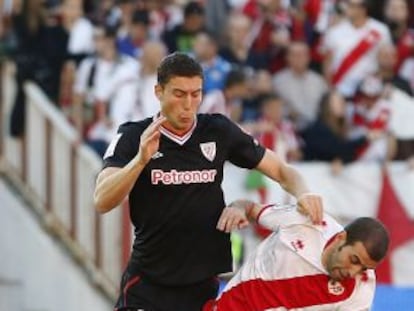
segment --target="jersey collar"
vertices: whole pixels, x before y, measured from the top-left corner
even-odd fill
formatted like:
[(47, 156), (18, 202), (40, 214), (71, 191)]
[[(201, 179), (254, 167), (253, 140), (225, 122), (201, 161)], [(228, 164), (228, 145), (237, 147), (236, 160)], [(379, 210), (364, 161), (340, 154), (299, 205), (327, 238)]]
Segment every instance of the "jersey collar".
[[(164, 127), (162, 125), (160, 128), (160, 132), (165, 136), (176, 143), (182, 146), (183, 145), (190, 139), (197, 125), (197, 115), (194, 120), (194, 121), (193, 125), (189, 131), (182, 136), (176, 134), (170, 131)], [(159, 115), (157, 115), (153, 117), (155, 118)]]

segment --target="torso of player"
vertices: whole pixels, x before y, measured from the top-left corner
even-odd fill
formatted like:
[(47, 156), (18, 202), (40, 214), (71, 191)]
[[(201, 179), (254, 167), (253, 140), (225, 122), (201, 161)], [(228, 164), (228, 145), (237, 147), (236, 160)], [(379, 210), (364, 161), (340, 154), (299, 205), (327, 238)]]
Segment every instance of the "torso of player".
[[(213, 127), (206, 126), (200, 119), (193, 130), (185, 136), (179, 137), (167, 131), (162, 130), (159, 149), (153, 156), (139, 177), (130, 195), (131, 205), (140, 206), (140, 210), (132, 214), (134, 222), (138, 225), (141, 221), (146, 223), (150, 220), (146, 217), (153, 217), (158, 222), (162, 216), (154, 212), (154, 208), (163, 209), (163, 215), (170, 217), (169, 213), (174, 209), (175, 213), (190, 215), (196, 218), (202, 215), (203, 217), (199, 219), (201, 226), (203, 222), (202, 218), (211, 216), (212, 210), (216, 207), (216, 213), (223, 208), (224, 202), (221, 187), (223, 175), (223, 166), (226, 159), (227, 147), (226, 137)], [(177, 226), (186, 226), (187, 220), (177, 222)], [(173, 218), (177, 220), (177, 214)]]
[[(342, 304), (353, 296), (361, 280), (357, 279), (348, 279), (340, 282), (336, 282), (330, 279), (320, 261), (322, 250), (329, 238), (320, 231), (311, 227), (307, 228), (293, 226), (286, 228), (282, 228), (268, 237), (258, 248), (227, 286), (221, 297), (221, 302), (216, 310), (232, 310), (249, 311), (254, 310), (271, 311), (293, 310), (300, 311), (318, 311), (349, 310), (341, 308)], [(231, 295), (233, 299), (226, 299), (226, 292)], [(240, 302), (243, 307), (236, 305)]]
[[(192, 284), (208, 278), (218, 273), (227, 272), (231, 269), (230, 239), (228, 235), (216, 229), (217, 222), (225, 205), (221, 186), (224, 162), (228, 160), (239, 166), (250, 168), (255, 167), (264, 155), (264, 149), (254, 142), (252, 137), (242, 132), (240, 128), (222, 115), (207, 115), (199, 114), (193, 130), (180, 138), (162, 127), (159, 148), (139, 176), (129, 195), (131, 219), (135, 227), (135, 239), (132, 256), (132, 260), (143, 276), (158, 284), (173, 285)], [(139, 137), (152, 121), (150, 118), (142, 121), (125, 124), (119, 129), (118, 140), (105, 158), (105, 166), (123, 167), (137, 154), (139, 147)]]

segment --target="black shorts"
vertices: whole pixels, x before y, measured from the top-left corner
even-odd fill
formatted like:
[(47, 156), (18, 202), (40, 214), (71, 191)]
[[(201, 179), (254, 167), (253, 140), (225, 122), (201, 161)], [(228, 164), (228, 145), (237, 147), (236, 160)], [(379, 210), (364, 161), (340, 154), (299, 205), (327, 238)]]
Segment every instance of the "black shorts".
[(115, 311), (201, 311), (203, 306), (208, 300), (216, 298), (219, 286), (219, 280), (215, 277), (196, 284), (181, 286), (162, 286), (151, 283), (137, 275), (133, 275), (127, 270), (122, 277), (121, 286), (121, 292), (115, 307)]

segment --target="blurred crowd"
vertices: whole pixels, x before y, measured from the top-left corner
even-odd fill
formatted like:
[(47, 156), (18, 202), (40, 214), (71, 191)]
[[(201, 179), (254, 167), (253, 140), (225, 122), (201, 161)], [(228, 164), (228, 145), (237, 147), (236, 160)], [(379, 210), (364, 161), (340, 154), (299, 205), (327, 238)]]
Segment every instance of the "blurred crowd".
[(159, 105), (153, 91), (158, 63), (167, 53), (178, 51), (188, 53), (200, 62), (204, 70), (204, 96), (199, 112), (225, 114), (255, 136), (261, 143), (289, 161), (330, 161), (334, 169), (352, 161), (369, 161), (404, 160), (414, 156), (414, 139), (400, 139), (389, 129), (395, 97), (409, 99), (414, 94), (414, 28), (414, 1), (404, 0), (199, 0), (4, 0), (1, 5), (2, 21), (0, 25), (0, 60), (11, 59), (16, 65), (17, 93), (11, 116), (10, 134), (19, 138), (24, 132), (25, 99), (22, 87), (26, 80), (35, 81), (76, 127), (86, 142), (101, 155), (121, 123), (148, 117), (158, 112)]

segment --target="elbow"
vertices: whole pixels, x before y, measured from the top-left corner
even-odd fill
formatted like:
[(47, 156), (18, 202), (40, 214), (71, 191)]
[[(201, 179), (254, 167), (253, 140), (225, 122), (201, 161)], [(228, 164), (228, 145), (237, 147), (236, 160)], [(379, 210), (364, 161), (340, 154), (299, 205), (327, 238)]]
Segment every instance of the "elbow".
[(95, 209), (99, 214), (103, 214), (109, 211), (110, 209), (106, 206), (105, 205), (102, 201), (104, 200), (100, 199), (98, 195), (94, 195), (94, 197), (93, 204)]

